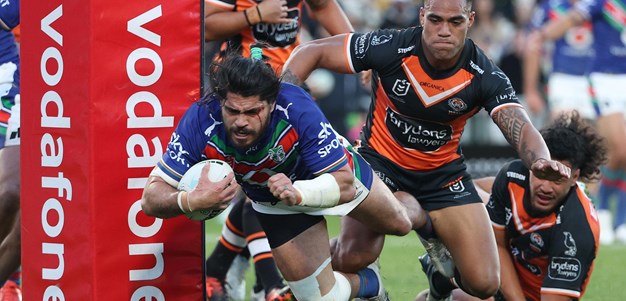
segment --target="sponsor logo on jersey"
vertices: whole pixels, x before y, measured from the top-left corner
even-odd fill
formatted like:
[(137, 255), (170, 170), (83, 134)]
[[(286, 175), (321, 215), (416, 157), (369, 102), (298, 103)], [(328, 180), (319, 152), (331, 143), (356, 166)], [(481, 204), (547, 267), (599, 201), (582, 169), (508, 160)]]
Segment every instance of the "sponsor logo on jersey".
[(452, 109), (453, 110), (448, 113), (452, 115), (462, 114), (468, 107), (466, 103), (461, 99), (456, 97), (448, 100), (448, 104)]
[(470, 67), (475, 70), (480, 74), (483, 74), (484, 72), (485, 71), (481, 68), (471, 60), (470, 61)]
[(435, 123), (406, 117), (394, 111), (390, 108), (387, 108), (385, 120), (388, 129), (391, 134), (401, 146), (422, 151), (435, 151), (446, 144), (451, 140), (452, 134), (452, 127), (449, 125)]
[(402, 48), (398, 48), (398, 54), (403, 54), (407, 53), (411, 51), (416, 47), (414, 46), (409, 46), (411, 47)]
[(433, 89), (437, 90), (441, 92), (446, 91), (444, 90), (446, 89), (439, 85), (437, 85), (433, 83), (422, 81), (418, 83), (422, 86)]
[(565, 236), (564, 240), (564, 244), (567, 249), (564, 253), (569, 256), (573, 256), (572, 257), (576, 256), (577, 250), (576, 243), (574, 239), (572, 234), (569, 232), (563, 232), (564, 236)]
[(318, 134), (318, 138), (321, 140), (318, 143), (318, 145), (322, 144), (331, 134), (333, 129), (330, 123), (320, 122), (320, 124), (321, 128), (322, 128)]
[(286, 118), (289, 119), (289, 115), (288, 110), (291, 105), (293, 105), (293, 103), (289, 103), (286, 107), (282, 107), (282, 106), (277, 104), (276, 106), (276, 110), (283, 112)]
[(517, 179), (521, 181), (525, 181), (526, 180), (526, 176), (523, 175), (515, 172), (509, 171), (507, 173), (507, 177), (510, 178)]
[(409, 81), (404, 79), (396, 79), (392, 89), (392, 92), (398, 96), (406, 96), (411, 86)]
[(360, 59), (364, 57), (368, 49), (370, 43), (368, 42), (370, 38), (371, 34), (370, 33), (366, 33), (359, 36), (354, 40), (354, 53), (356, 57)]
[(287, 18), (291, 20), (290, 22), (273, 24), (267, 23), (258, 23), (254, 26), (252, 31), (255, 39), (263, 42), (275, 47), (283, 47), (291, 45), (296, 42), (299, 29), (299, 23), (300, 13), (299, 8), (295, 7), (289, 9), (287, 13)]
[(170, 158), (174, 161), (183, 164), (188, 167), (190, 166), (189, 164), (184, 158), (185, 154), (186, 155), (190, 153), (184, 149), (181, 142), (179, 141), (180, 137), (181, 136), (177, 133), (175, 131), (172, 135), (170, 140), (168, 144), (169, 145), (167, 151)]
[(371, 40), (371, 44), (372, 46), (376, 46), (384, 44), (388, 42), (392, 39), (393, 35), (388, 36), (386, 35), (382, 35), (380, 36), (374, 35)]
[(320, 156), (320, 158), (323, 158), (329, 154), (334, 149), (340, 148), (341, 144), (339, 140), (340, 139), (334, 138), (330, 143), (326, 145), (322, 148), (317, 151), (317, 152)]
[(580, 26), (574, 27), (567, 31), (564, 37), (565, 42), (570, 46), (576, 49), (583, 49), (591, 47), (593, 40), (592, 29), (591, 31), (590, 25), (584, 25)]
[(279, 163), (283, 161), (285, 159), (286, 155), (282, 145), (278, 145), (278, 146), (269, 149), (268, 154), (270, 159), (275, 162)]
[(553, 257), (550, 263), (548, 277), (551, 279), (558, 280), (567, 281), (571, 282), (576, 280), (580, 277), (581, 269), (581, 264), (579, 260), (575, 258)]

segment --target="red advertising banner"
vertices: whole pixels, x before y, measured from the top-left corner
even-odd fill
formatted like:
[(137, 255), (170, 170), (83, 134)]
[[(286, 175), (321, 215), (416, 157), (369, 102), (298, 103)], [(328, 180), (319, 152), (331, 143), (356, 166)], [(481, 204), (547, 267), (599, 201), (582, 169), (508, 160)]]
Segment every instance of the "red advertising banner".
[(86, 0), (82, 1), (52, 0), (47, 1), (21, 0), (22, 115), (21, 120), (22, 256), (24, 300), (203, 300), (203, 267), (202, 224), (182, 217), (166, 220), (147, 217), (141, 210), (140, 198), (148, 175), (163, 153), (175, 126), (200, 86), (201, 0), (161, 1)]

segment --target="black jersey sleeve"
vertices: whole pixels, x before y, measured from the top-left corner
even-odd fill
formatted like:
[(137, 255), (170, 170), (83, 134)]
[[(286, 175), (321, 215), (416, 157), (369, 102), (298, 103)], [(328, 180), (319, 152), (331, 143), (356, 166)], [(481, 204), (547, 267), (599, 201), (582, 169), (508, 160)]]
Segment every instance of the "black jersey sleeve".
[(411, 55), (417, 45), (418, 36), (416, 32), (417, 28), (408, 28), (403, 30), (389, 29), (383, 29), (365, 33), (355, 33), (351, 34), (346, 46), (348, 61), (353, 72), (357, 73), (364, 70), (373, 69), (379, 73), (384, 74), (391, 71), (399, 66), (402, 58)]
[(492, 188), (492, 192), (489, 201), (486, 206), (491, 220), (494, 226), (505, 227), (506, 223), (506, 208), (509, 207), (510, 199), (508, 189), (508, 180), (506, 175), (510, 165), (510, 163), (506, 163), (501, 169), (496, 176)]
[[(519, 105), (519, 101), (516, 92), (513, 87), (509, 78), (495, 63), (487, 57), (481, 49), (475, 46), (475, 56), (470, 63), (470, 67), (477, 71), (481, 78), (481, 97), (482, 105), (489, 114), (497, 107), (508, 104), (515, 104)], [(468, 41), (469, 44), (474, 42)]]

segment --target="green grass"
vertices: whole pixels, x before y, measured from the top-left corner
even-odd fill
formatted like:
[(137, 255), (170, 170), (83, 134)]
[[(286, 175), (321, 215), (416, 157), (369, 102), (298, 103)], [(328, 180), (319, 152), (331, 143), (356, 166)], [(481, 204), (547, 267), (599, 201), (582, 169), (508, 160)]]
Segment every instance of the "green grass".
[[(424, 275), (421, 271), (417, 257), (425, 252), (414, 233), (404, 237), (387, 236), (381, 259), (381, 271), (385, 286), (389, 292), (391, 300), (402, 301), (414, 300), (418, 292), (427, 288), (428, 284)], [(595, 264), (595, 268), (583, 300), (588, 301), (622, 300), (626, 300), (626, 292), (624, 278), (622, 272), (626, 266), (626, 245), (612, 245), (610, 246), (601, 246)], [(221, 226), (217, 220), (207, 222), (207, 234), (208, 248), (207, 252), (211, 252), (213, 248), (221, 230)], [(339, 230), (338, 218), (329, 218), (329, 233), (333, 236), (337, 234)], [(254, 282), (253, 272), (249, 271), (247, 277), (248, 288)]]

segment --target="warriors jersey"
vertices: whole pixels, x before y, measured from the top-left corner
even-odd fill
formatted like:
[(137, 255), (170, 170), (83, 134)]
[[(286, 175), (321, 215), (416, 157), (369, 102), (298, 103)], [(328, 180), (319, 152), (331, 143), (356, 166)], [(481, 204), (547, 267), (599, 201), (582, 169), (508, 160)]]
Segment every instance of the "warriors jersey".
[(0, 1), (0, 64), (11, 62), (17, 63), (19, 55), (14, 36), (10, 31), (20, 23), (19, 14), (19, 0), (6, 0), (4, 1)]
[(494, 182), (491, 197), (487, 207), (495, 231), (506, 231), (509, 242), (509, 248), (521, 286), (527, 299), (540, 301), (542, 293), (568, 296), (575, 299), (580, 299), (590, 278), (598, 248), (599, 226), (595, 210), (590, 200), (578, 185), (570, 189), (563, 203), (551, 213), (543, 216), (533, 215), (530, 205), (529, 170), (518, 160), (508, 164), (499, 172)]
[[(303, 4), (302, 0), (287, 0), (288, 13), (287, 18), (293, 20), (289, 23), (283, 24), (275, 24), (259, 23), (246, 28), (237, 35), (224, 42), (221, 49), (233, 48), (238, 49), (244, 57), (250, 57), (250, 46), (259, 42), (265, 44), (267, 47), (263, 54), (269, 58), (269, 62), (279, 75), (282, 67), (293, 50), (300, 44), (299, 33), (302, 21), (302, 14)], [(206, 4), (215, 5), (235, 11), (243, 12), (245, 10), (256, 5), (263, 0), (205, 0)]]
[(585, 16), (592, 21), (593, 27), (595, 57), (591, 67), (591, 72), (595, 72), (617, 74), (626, 74), (626, 0), (582, 0), (575, 3), (575, 8)]
[(19, 15), (19, 0), (8, 0), (0, 1), (0, 148), (4, 147), (9, 118), (11, 118), (12, 108), (15, 103), (15, 98), (20, 92), (20, 74), (19, 53), (17, 45), (13, 34), (10, 30), (19, 25), (20, 20)]
[[(593, 56), (593, 43), (592, 26), (590, 21), (587, 21), (581, 25), (571, 28), (565, 33), (564, 37), (555, 41), (552, 57), (552, 72), (556, 72), (573, 75), (584, 75), (588, 72), (589, 64)], [(564, 16), (572, 6), (569, 0), (550, 0), (543, 2), (538, 6), (533, 15), (530, 26), (533, 29), (538, 29), (549, 21), (558, 19)]]
[(250, 198), (257, 202), (278, 202), (269, 191), (267, 180), (274, 174), (283, 173), (293, 181), (312, 179), (322, 174), (335, 171), (347, 164), (355, 171), (355, 175), (369, 190), (373, 179), (371, 168), (335, 131), (309, 95), (299, 87), (289, 84), (282, 84), (281, 90), (276, 101), (276, 107), (271, 113), (268, 127), (261, 136), (256, 144), (246, 149), (239, 149), (233, 146), (228, 137), (221, 113), (220, 101), (210, 98), (205, 102), (192, 105), (181, 119), (155, 172), (172, 186), (176, 187), (182, 176), (191, 166), (205, 159), (218, 159), (228, 162), (234, 170), (236, 179)]
[(467, 40), (458, 63), (450, 69), (441, 71), (430, 66), (425, 57), (422, 47), (422, 28), (410, 28), (401, 30), (381, 30), (360, 34), (349, 34), (345, 42), (346, 62), (350, 71), (357, 72), (369, 69), (373, 69), (373, 97), (367, 121), (362, 133), (362, 142), (402, 167), (411, 170), (421, 171), (432, 170), (461, 157), (459, 143), (466, 121), (483, 107), (491, 114), (504, 106), (520, 106), (515, 92), (508, 78), (471, 40)]

